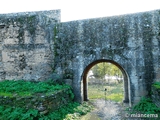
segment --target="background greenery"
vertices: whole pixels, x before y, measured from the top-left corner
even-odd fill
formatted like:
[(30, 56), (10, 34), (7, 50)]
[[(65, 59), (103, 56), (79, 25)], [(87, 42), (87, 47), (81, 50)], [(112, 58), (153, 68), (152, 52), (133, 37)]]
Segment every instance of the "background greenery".
[[(88, 95), (89, 99), (102, 99), (111, 100), (117, 102), (122, 102), (124, 93), (123, 88), (123, 84), (121, 83), (119, 84), (117, 84), (113, 85), (115, 84), (107, 85), (108, 84), (104, 85), (106, 84), (98, 85), (89, 85), (88, 88)], [(107, 89), (107, 91), (104, 90)]]
[(101, 78), (102, 79), (106, 76), (104, 75), (110, 76), (114, 76), (122, 78), (123, 76), (123, 75), (121, 71), (118, 67), (111, 63), (107, 62), (101, 62), (103, 63), (99, 63), (95, 65), (91, 68), (91, 70), (96, 78)]

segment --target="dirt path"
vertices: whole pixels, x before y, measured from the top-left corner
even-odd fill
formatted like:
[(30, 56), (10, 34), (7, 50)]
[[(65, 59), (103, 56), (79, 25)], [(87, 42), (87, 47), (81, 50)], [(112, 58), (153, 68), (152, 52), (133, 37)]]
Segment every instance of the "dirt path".
[(125, 113), (124, 109), (125, 111), (125, 109), (128, 105), (125, 106), (119, 103), (118, 103), (111, 101), (106, 101), (102, 99), (98, 99), (94, 101), (93, 104), (94, 105), (96, 109), (84, 116), (83, 116), (81, 120), (123, 120), (127, 118), (124, 118)]

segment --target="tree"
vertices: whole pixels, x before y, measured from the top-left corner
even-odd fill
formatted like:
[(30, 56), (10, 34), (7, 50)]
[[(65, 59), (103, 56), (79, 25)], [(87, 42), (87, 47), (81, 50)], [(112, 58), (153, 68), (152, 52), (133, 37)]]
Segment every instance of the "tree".
[[(109, 77), (113, 76), (117, 78), (118, 84), (120, 81), (120, 79), (119, 78), (123, 76), (121, 70), (115, 65), (110, 63), (104, 62), (100, 63), (99, 63), (92, 67), (91, 69), (93, 72), (94, 77), (98, 78), (103, 80), (105, 77), (106, 76), (111, 76)], [(109, 83), (109, 78), (108, 81)]]

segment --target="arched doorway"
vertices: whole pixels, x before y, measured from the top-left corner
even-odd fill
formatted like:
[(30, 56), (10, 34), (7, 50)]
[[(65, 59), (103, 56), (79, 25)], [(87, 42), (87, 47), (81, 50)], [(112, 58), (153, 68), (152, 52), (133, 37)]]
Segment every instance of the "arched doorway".
[(112, 63), (113, 64), (118, 67), (121, 71), (123, 75), (124, 81), (123, 80), (124, 86), (124, 95), (123, 102), (125, 103), (129, 103), (130, 101), (130, 96), (129, 98), (130, 94), (129, 91), (130, 87), (129, 84), (130, 86), (129, 82), (130, 84), (128, 76), (126, 72), (121, 65), (120, 65), (116, 62), (112, 60), (100, 59), (101, 60), (97, 60), (89, 64), (85, 69), (82, 76), (83, 88), (83, 99), (84, 101), (88, 101), (89, 100), (88, 97), (88, 88), (87, 75), (90, 69), (95, 65), (99, 63), (106, 62)]

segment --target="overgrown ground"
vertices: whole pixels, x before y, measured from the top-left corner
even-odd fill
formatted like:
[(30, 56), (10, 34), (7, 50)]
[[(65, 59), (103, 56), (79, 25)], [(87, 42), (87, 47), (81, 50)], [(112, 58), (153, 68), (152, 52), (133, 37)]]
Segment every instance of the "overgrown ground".
[[(88, 102), (84, 102), (83, 104), (80, 104), (76, 102), (70, 101), (71, 102), (66, 105), (64, 105), (55, 111), (53, 112), (49, 112), (46, 114), (40, 114), (38, 110), (31, 108), (27, 108), (17, 107), (9, 105), (3, 104), (0, 105), (0, 120), (74, 120), (79, 120), (81, 116), (87, 114), (87, 112), (90, 112), (93, 108), (91, 104), (88, 104)], [(18, 80), (20, 81), (12, 81), (6, 80), (0, 82), (0, 98), (4, 96), (7, 101), (7, 97), (11, 97), (18, 96), (28, 97), (32, 95), (37, 95), (34, 93), (39, 93), (48, 94), (52, 93), (52, 94), (58, 90), (62, 90), (63, 89), (68, 88), (68, 91), (65, 92), (70, 92), (72, 93), (70, 93), (72, 100), (74, 96), (72, 92), (70, 86), (64, 84), (60, 84), (62, 85), (52, 82), (54, 81), (38, 82), (33, 82)]]
[(92, 110), (92, 106), (85, 102), (83, 104), (75, 103), (77, 102), (74, 102), (70, 103), (53, 112), (48, 113), (50, 114), (44, 115), (39, 114), (37, 110), (31, 109), (27, 110), (23, 108), (18, 108), (8, 107), (0, 106), (0, 120), (80, 120), (80, 118), (81, 116), (86, 114)]

